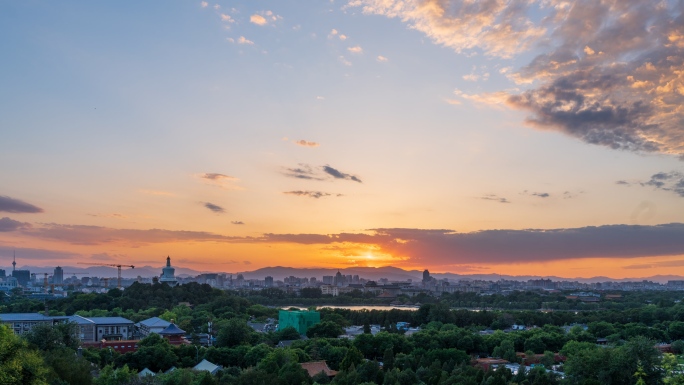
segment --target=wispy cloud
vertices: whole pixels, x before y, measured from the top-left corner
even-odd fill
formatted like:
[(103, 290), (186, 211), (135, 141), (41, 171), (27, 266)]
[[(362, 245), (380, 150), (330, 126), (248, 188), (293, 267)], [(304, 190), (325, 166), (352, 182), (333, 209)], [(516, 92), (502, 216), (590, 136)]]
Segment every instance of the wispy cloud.
[(323, 167), (323, 171), (327, 174), (337, 179), (344, 179), (354, 181), (359, 183), (363, 182), (356, 176), (350, 174), (344, 173), (328, 165), (324, 166)]
[(126, 215), (118, 213), (111, 213), (109, 214), (86, 214), (93, 217), (95, 217), (112, 218), (124, 220), (130, 218)]
[(256, 14), (250, 15), (250, 22), (257, 25), (262, 26), (275, 22), (279, 20), (282, 20), (282, 16), (276, 14), (269, 10), (263, 11)]
[(362, 183), (361, 179), (357, 176), (342, 172), (328, 165), (315, 168), (307, 164), (300, 164), (295, 168), (284, 168), (283, 174), (286, 176), (299, 179), (314, 180), (324, 180), (337, 179), (350, 180), (355, 182)]
[(239, 179), (234, 177), (223, 174), (217, 173), (204, 173), (199, 175), (200, 178), (206, 179), (214, 181), (224, 181), (222, 180), (231, 181), (236, 181)]
[(205, 202), (204, 204), (203, 202), (204, 207), (215, 213), (224, 213), (225, 211), (226, 210), (222, 207), (215, 204), (209, 202)]
[(359, 54), (363, 53), (363, 51), (362, 47), (358, 46), (349, 47), (346, 49), (350, 52), (354, 54)]
[(676, 171), (670, 172), (659, 172), (651, 176), (649, 180), (645, 181), (630, 182), (622, 180), (616, 182), (616, 184), (626, 186), (637, 185), (645, 187), (652, 187), (657, 190), (669, 191), (681, 197), (684, 197), (684, 173)]
[(310, 165), (306, 164), (300, 164), (295, 168), (285, 168), (283, 174), (286, 176), (299, 179), (314, 180), (323, 180), (324, 178), (319, 175)]
[(498, 195), (492, 194), (487, 194), (479, 198), (485, 200), (500, 202), (498, 203), (511, 203), (507, 198), (496, 196)]
[(548, 198), (552, 195), (550, 193), (544, 192), (533, 192), (526, 190), (521, 194), (542, 198)]
[(262, 26), (267, 24), (268, 23), (266, 19), (263, 16), (256, 14), (250, 16), (250, 22), (254, 24)]
[(328, 36), (329, 39), (336, 38), (338, 38), (343, 41), (347, 39), (347, 36), (341, 33), (336, 29), (332, 29)]
[(0, 232), (9, 232), (21, 230), (31, 228), (31, 224), (14, 220), (8, 217), (0, 218)]
[(230, 15), (226, 14), (221, 14), (220, 16), (222, 21), (229, 23), (235, 23), (235, 21)]
[(223, 188), (229, 190), (238, 190), (243, 189), (235, 183), (239, 181), (239, 179), (235, 177), (219, 173), (203, 173), (201, 174), (195, 175), (206, 183), (214, 186)]
[(133, 246), (138, 246), (147, 244), (185, 242), (230, 242), (238, 240), (244, 242), (247, 238), (230, 237), (214, 233), (195, 231), (184, 231), (157, 229), (120, 229), (97, 226), (63, 224), (47, 223), (20, 230), (22, 235), (53, 241), (77, 245), (91, 245), (114, 244)]
[(18, 199), (12, 198), (8, 196), (0, 196), (0, 212), (19, 213), (41, 213), (45, 211), (43, 209)]
[(255, 43), (254, 42), (248, 39), (243, 36), (240, 36), (240, 37), (236, 39), (232, 38), (225, 39), (231, 43), (235, 43), (245, 45), (252, 45)]
[(352, 66), (352, 62), (351, 62), (348, 60), (343, 56), (339, 56), (339, 59), (341, 63), (347, 66)]
[(319, 147), (319, 143), (311, 141), (301, 140), (297, 140), (299, 141), (294, 141), (295, 144), (299, 146), (306, 147)]
[(329, 193), (318, 191), (305, 191), (299, 190), (297, 191), (291, 191), (283, 192), (283, 194), (290, 195), (306, 197), (318, 199), (318, 198), (331, 196), (334, 195)]
[(28, 248), (4, 245), (0, 245), (0, 256), (5, 257), (10, 257), (16, 253), (17, 259), (21, 261), (32, 260), (58, 260), (60, 261), (69, 260), (79, 256), (78, 254), (71, 252), (56, 250)]
[(385, 62), (389, 61), (389, 59), (381, 55), (378, 55), (376, 59), (379, 62)]
[(141, 193), (150, 195), (163, 196), (175, 196), (175, 194), (170, 192), (164, 191), (143, 189), (138, 191)]
[(246, 224), (242, 221), (231, 221), (232, 224), (237, 225), (243, 225)]
[(204, 1), (202, 1), (201, 0), (200, 5), (202, 8), (206, 8), (208, 6), (208, 2)]

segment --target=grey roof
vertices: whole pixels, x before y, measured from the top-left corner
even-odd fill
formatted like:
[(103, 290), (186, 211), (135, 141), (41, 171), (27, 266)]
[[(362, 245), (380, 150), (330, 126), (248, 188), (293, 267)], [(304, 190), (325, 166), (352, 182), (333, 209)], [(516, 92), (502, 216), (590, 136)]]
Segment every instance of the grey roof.
[(220, 368), (220, 366), (218, 366), (210, 362), (205, 359), (204, 359), (192, 369), (202, 371), (207, 371), (211, 373), (211, 374), (215, 374)]
[(70, 322), (74, 322), (80, 325), (85, 324), (108, 325), (133, 324), (133, 321), (126, 319), (122, 317), (86, 317), (75, 315), (68, 318)]
[(133, 321), (126, 319), (122, 317), (90, 317), (89, 319), (93, 321), (97, 324), (133, 324)]
[(139, 377), (150, 376), (155, 376), (156, 374), (149, 369), (148, 368), (144, 368), (141, 372), (140, 371), (138, 375)]
[(165, 328), (169, 326), (171, 323), (158, 317), (153, 317), (139, 322), (140, 325), (144, 325), (148, 327), (161, 327)]
[(0, 320), (6, 322), (32, 321), (43, 321), (47, 322), (56, 319), (63, 319), (67, 317), (56, 317), (46, 316), (42, 314), (38, 313), (2, 313), (0, 316)]

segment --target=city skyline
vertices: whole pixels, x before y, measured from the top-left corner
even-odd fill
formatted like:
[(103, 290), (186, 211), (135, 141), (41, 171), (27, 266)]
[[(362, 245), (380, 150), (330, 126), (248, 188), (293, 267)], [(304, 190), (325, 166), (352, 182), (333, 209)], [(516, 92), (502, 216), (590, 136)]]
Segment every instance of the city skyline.
[(7, 3), (0, 6), (0, 47), (10, 54), (0, 65), (0, 164), (0, 266), (10, 266), (13, 251), (24, 265), (73, 265), (79, 262), (154, 265), (170, 254), (175, 267), (193, 267), (201, 271), (248, 271), (270, 266), (337, 268), (393, 266), (442, 273), (624, 278), (684, 274), (684, 77), (683, 5), (672, 0), (649, 5), (639, 1), (505, 2), (469, 4), (453, 1), (352, 0), (302, 4), (298, 2), (166, 2), (162, 4)]

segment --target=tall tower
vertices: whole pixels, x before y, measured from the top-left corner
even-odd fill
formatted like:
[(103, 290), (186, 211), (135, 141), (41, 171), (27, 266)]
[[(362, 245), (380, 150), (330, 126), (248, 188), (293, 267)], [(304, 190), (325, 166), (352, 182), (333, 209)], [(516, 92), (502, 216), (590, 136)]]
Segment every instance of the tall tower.
[(178, 284), (178, 282), (175, 277), (175, 268), (171, 267), (170, 256), (167, 256), (166, 266), (162, 270), (162, 274), (160, 278), (159, 277), (159, 282), (166, 283), (170, 286), (174, 286)]
[(16, 253), (14, 250), (13, 255), (13, 261), (12, 263), (13, 267), (13, 271), (17, 270), (16, 269)]
[(63, 284), (63, 269), (59, 266), (58, 266), (54, 269), (53, 278), (53, 284), (59, 285)]

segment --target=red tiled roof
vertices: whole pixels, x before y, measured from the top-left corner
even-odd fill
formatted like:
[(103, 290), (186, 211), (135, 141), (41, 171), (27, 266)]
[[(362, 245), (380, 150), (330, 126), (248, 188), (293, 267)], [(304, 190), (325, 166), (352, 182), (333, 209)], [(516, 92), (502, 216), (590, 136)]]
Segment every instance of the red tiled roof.
[(330, 377), (335, 376), (338, 372), (330, 369), (325, 361), (315, 361), (311, 362), (300, 363), (301, 367), (306, 370), (311, 378), (312, 377), (321, 372), (323, 372)]

